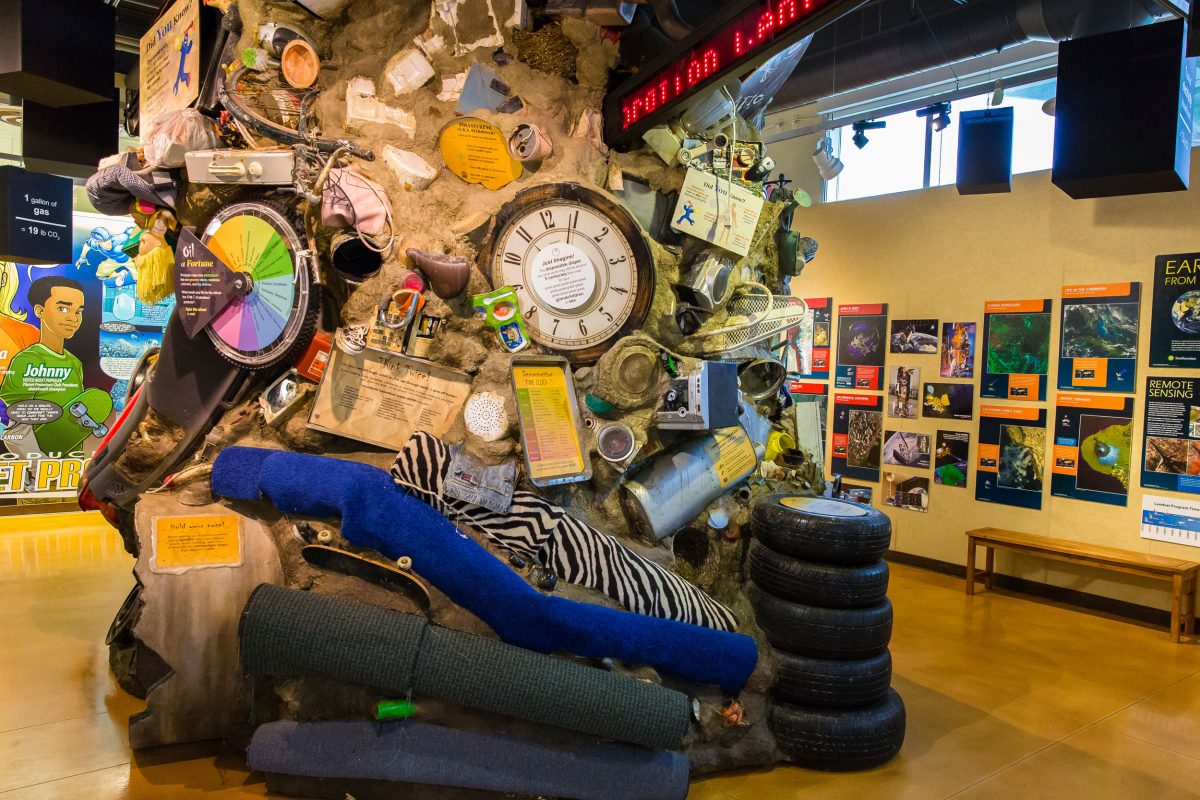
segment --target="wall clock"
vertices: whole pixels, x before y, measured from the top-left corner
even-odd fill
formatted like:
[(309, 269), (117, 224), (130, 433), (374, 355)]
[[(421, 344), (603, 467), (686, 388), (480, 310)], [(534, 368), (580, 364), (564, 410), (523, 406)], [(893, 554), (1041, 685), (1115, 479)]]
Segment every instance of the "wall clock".
[(655, 279), (650, 253), (637, 222), (621, 205), (600, 193), (573, 183), (542, 184), (522, 191), (497, 214), (488, 243), (481, 254), (481, 272), (490, 273), (494, 286), (512, 286), (517, 292), (519, 304), (532, 340), (577, 362), (593, 361), (606, 351), (614, 340), (642, 326), (653, 298)]

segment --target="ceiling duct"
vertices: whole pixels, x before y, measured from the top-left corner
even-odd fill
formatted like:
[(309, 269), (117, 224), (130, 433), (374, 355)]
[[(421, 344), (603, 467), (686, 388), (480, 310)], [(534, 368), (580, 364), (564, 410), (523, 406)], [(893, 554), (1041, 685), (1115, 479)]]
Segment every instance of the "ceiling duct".
[[(1145, 25), (1166, 14), (1151, 0), (984, 0), (927, 17), (919, 12), (910, 22), (841, 46), (833, 46), (819, 53), (810, 52), (776, 95), (772, 110), (786, 109), (884, 81), (984, 55), (1033, 40), (1056, 41)], [(824, 34), (837, 32), (829, 28)]]

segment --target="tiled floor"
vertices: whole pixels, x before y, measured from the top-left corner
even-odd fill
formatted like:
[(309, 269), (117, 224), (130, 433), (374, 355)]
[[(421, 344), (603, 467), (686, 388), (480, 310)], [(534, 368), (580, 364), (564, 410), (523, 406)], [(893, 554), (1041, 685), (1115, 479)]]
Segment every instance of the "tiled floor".
[[(896, 609), (895, 684), (908, 706), (908, 738), (900, 756), (884, 768), (852, 775), (821, 774), (788, 767), (699, 779), (689, 797), (701, 800), (820, 800), (824, 798), (955, 798), (959, 800), (1074, 800), (1200, 798), (1200, 645), (1172, 645), (1163, 631), (993, 591), (967, 598), (959, 580), (900, 566), (894, 567), (891, 594)], [(131, 755), (126, 744), (125, 719), (141, 705), (117, 688), (108, 673), (103, 638), (110, 619), (131, 585), (131, 561), (107, 526), (74, 516), (72, 523), (0, 520), (0, 651), (0, 800), (114, 800), (118, 798), (232, 798), (266, 796), (264, 784), (234, 756), (222, 755), (209, 746), (170, 748)]]

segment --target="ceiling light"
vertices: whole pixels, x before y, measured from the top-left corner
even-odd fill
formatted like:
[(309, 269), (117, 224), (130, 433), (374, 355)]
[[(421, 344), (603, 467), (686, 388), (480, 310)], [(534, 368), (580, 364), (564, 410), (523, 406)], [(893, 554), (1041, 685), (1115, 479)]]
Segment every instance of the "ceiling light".
[(852, 127), (854, 132), (852, 140), (856, 147), (862, 149), (868, 144), (869, 140), (865, 133), (868, 130), (876, 130), (886, 128), (888, 122), (884, 121), (861, 121), (853, 123)]
[(844, 163), (832, 153), (832, 140), (827, 136), (823, 136), (816, 150), (813, 155), (813, 159), (823, 180), (829, 181), (837, 177), (844, 169)]
[(1043, 103), (1041, 108), (1044, 114), (1054, 117), (1056, 113), (1056, 97), (1051, 97)]
[(944, 102), (940, 103), (936, 103), (921, 109), (916, 112), (918, 117), (931, 118), (931, 126), (935, 132), (941, 132), (951, 125), (951, 119), (949, 115), (951, 108), (950, 102)]

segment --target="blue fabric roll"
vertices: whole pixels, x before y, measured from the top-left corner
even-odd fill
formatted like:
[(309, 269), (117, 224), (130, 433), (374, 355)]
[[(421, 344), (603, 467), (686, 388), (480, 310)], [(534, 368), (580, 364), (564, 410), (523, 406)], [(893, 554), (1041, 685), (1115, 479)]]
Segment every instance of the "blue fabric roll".
[(213, 466), (212, 489), (216, 495), (247, 500), (267, 498), (281, 511), (316, 517), (342, 516), (342, 536), (357, 545), (372, 548), (391, 558), (412, 557), (413, 569), (458, 604), (484, 620), (504, 642), (544, 653), (567, 651), (583, 657), (615, 657), (630, 665), (647, 664), (666, 674), (703, 684), (717, 684), (729, 695), (741, 691), (755, 667), (759, 653), (752, 637), (571, 601), (538, 593), (513, 571), (428, 505), (398, 489), (387, 472), (364, 464), (323, 457), (232, 446), (220, 452)]
[(329, 778), (382, 780), (587, 800), (683, 800), (688, 792), (689, 763), (683, 754), (616, 744), (604, 744), (585, 747), (552, 747), (505, 734), (463, 731), (411, 721), (381, 723), (364, 720), (315, 723), (281, 721), (261, 725), (254, 733), (247, 753), (250, 769), (264, 772)]

